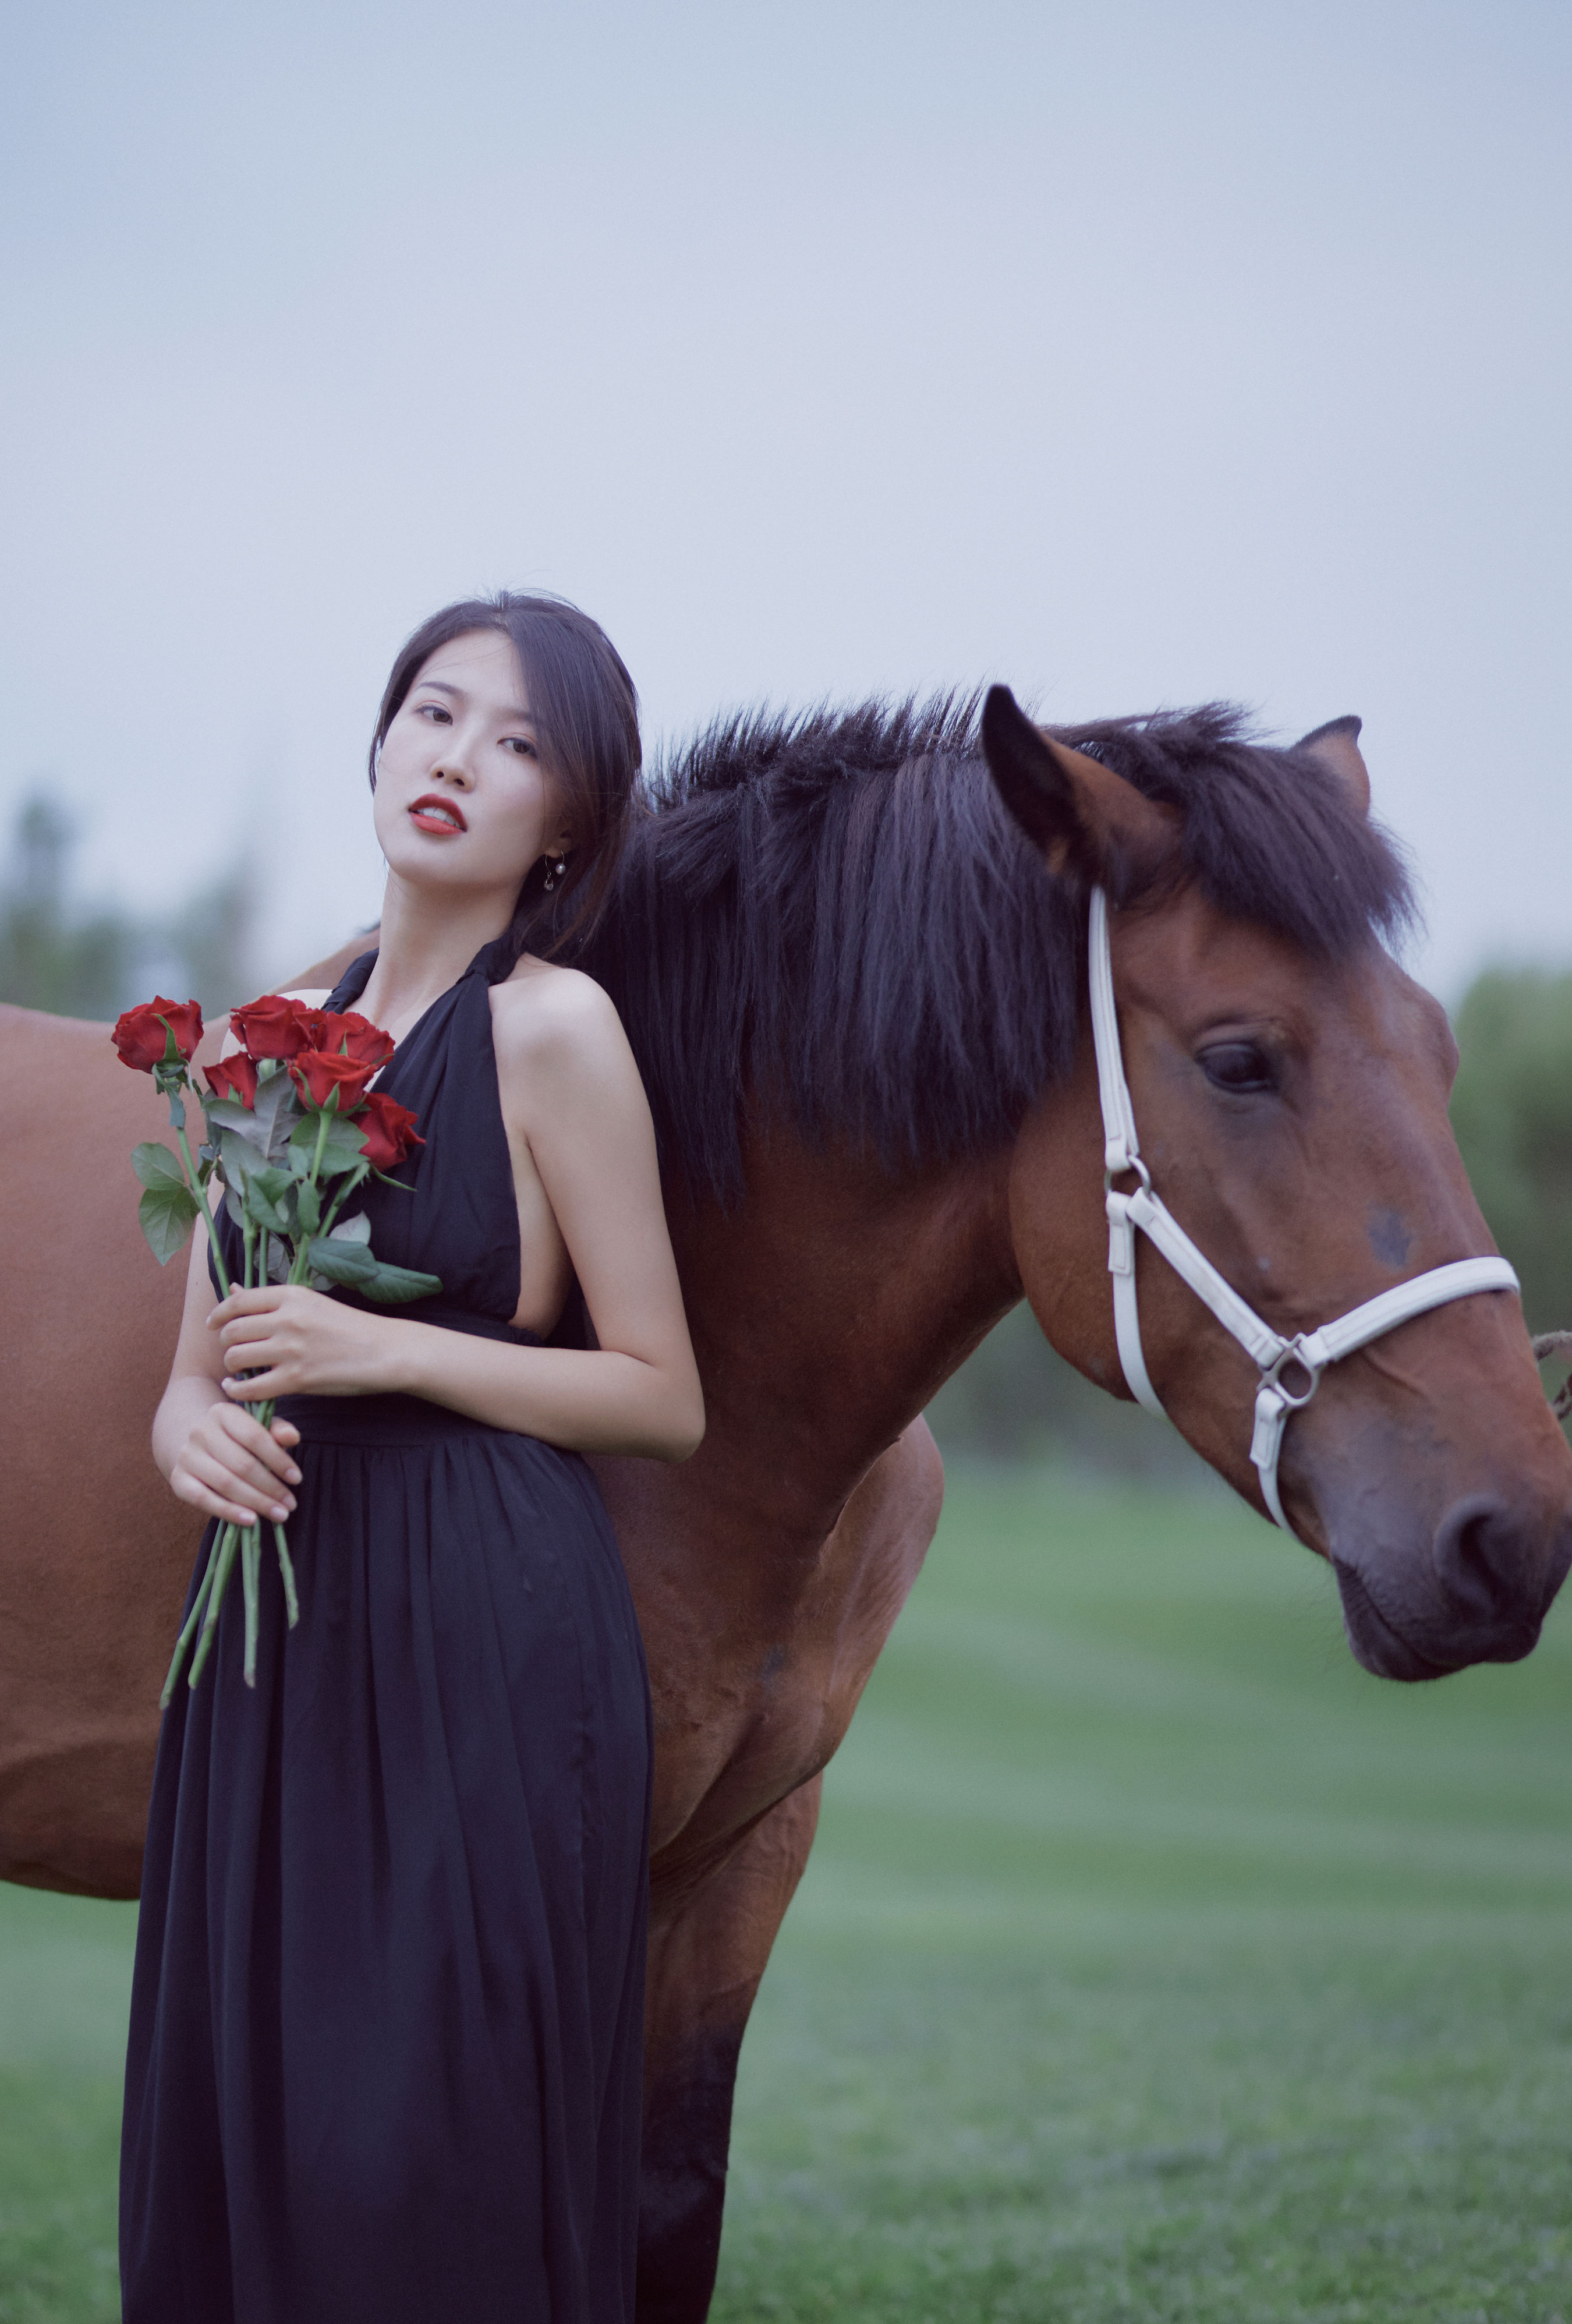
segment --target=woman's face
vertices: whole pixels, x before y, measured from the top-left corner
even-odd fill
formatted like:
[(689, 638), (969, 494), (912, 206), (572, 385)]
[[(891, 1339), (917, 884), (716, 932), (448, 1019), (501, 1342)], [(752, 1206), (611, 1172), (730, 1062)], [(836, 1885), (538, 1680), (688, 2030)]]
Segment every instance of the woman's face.
[(557, 785), (542, 764), (519, 659), (510, 638), (493, 631), (464, 633), (429, 655), (390, 726), (379, 756), (373, 812), (377, 835), (391, 872), (415, 884), (506, 890), (511, 898), (535, 860), (572, 847)]

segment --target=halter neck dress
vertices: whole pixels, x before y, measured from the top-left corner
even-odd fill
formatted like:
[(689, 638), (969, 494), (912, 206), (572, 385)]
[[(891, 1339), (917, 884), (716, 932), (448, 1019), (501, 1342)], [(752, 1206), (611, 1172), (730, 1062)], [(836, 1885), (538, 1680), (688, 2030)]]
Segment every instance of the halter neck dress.
[[(302, 1430), (297, 1509), (287, 1528), (299, 1585), (299, 1626), (288, 1632), (276, 1564), (263, 1561), (256, 1691), (242, 1683), (243, 1611), (237, 1577), (198, 1688), (180, 1683), (161, 1725), (135, 1961), (122, 2159), (121, 2254), (124, 2324), (627, 2324), (633, 2312), (649, 1785), (648, 1697), (639, 1637), (617, 1546), (592, 1475), (581, 1458), (409, 1396), (288, 1398), (279, 1408)], [(399, 1045), (378, 1085), (417, 1111), (425, 1141), (396, 1172), (413, 1194), (368, 1181), (363, 1192), (378, 1258), (440, 1276), (442, 1294), (394, 1314), (514, 1344), (535, 1341), (511, 1326), (521, 1282), (517, 1207), (492, 1049), (489, 987), (508, 964), (491, 945)], [(375, 961), (357, 959), (327, 1005), (351, 1006)]]

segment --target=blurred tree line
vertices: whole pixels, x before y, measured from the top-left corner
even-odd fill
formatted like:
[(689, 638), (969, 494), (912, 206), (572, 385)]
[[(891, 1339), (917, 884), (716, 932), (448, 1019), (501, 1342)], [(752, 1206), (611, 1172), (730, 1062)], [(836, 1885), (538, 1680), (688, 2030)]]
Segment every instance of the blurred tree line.
[(230, 872), (164, 916), (138, 918), (114, 905), (92, 907), (78, 898), (72, 876), (77, 835), (67, 815), (51, 799), (38, 794), (23, 803), (0, 874), (0, 1001), (87, 1019), (108, 1019), (159, 990), (176, 999), (198, 998), (208, 1014), (246, 999), (257, 914), (254, 884), (244, 868)]
[[(1485, 1215), (1521, 1278), (1531, 1329), (1572, 1328), (1572, 973), (1491, 969), (1475, 979), (1455, 1018), (1462, 1057), (1452, 1108), (1456, 1133)], [(156, 991), (198, 999), (209, 1016), (248, 996), (258, 983), (253, 959), (258, 897), (244, 870), (225, 875), (164, 918), (139, 918), (114, 907), (88, 908), (75, 896), (71, 874), (76, 835), (60, 808), (40, 795), (22, 807), (0, 874), (0, 1000), (54, 1013), (106, 1020)], [(1024, 1305), (1009, 1314), (933, 1403), (929, 1416), (945, 1451), (1007, 1460), (1063, 1451), (1096, 1468), (1157, 1476), (1197, 1472), (1200, 1464), (1172, 1430), (1091, 1386), (1052, 1351)]]

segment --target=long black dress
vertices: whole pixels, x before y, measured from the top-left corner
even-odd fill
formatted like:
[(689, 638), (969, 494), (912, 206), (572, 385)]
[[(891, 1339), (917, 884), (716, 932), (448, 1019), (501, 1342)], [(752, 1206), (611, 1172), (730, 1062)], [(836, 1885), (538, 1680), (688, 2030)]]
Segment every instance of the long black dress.
[[(290, 1529), (302, 1618), (287, 1633), (276, 1568), (264, 1563), (256, 1692), (242, 1683), (243, 1610), (236, 1580), (199, 1687), (179, 1686), (159, 1742), (136, 1955), (122, 2158), (121, 2253), (125, 2324), (622, 2324), (632, 2316), (648, 1817), (648, 1699), (640, 1644), (621, 1559), (593, 1480), (582, 1459), (411, 1397), (290, 1398), (303, 1477)], [(510, 1342), (520, 1277), (517, 1211), (492, 1046), (489, 980), (503, 964), (490, 946), (402, 1041), (378, 1084), (417, 1111), (426, 1141), (398, 1171), (414, 1194), (367, 1184), (376, 1255), (440, 1276), (442, 1296), (406, 1311), (418, 1319)], [(350, 1006), (375, 958), (353, 965), (329, 1005)]]

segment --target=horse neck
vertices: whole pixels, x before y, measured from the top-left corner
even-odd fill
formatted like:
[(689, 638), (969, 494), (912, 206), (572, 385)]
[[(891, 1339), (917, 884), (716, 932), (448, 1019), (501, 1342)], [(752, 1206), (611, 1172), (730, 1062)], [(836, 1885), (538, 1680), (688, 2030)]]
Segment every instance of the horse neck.
[(859, 1480), (1022, 1292), (1010, 1240), (1007, 1196), (1010, 1149), (894, 1177), (864, 1155), (812, 1148), (775, 1127), (747, 1143), (747, 1196), (733, 1212), (672, 1204), (672, 1232), (708, 1406), (704, 1468), (724, 1465), (739, 1499), (769, 1501), (774, 1525), (820, 1541)]

